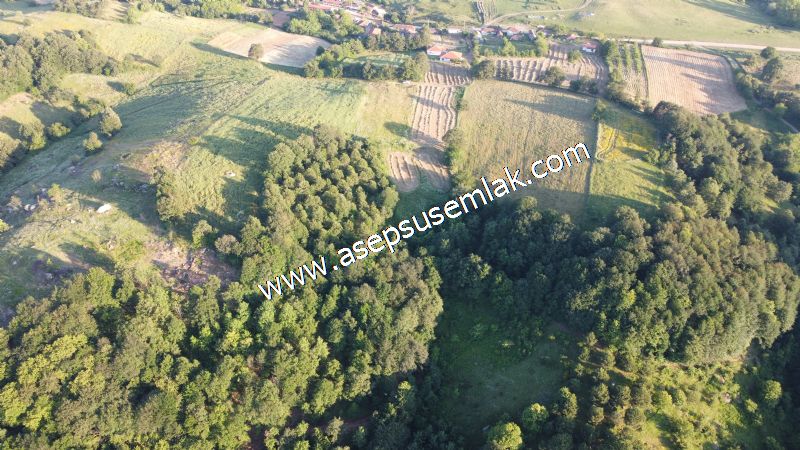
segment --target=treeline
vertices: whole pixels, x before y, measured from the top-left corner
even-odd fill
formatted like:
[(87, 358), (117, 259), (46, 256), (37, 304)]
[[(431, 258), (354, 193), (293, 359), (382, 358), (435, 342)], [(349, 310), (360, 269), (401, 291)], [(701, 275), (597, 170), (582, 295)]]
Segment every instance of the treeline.
[(800, 126), (800, 94), (796, 91), (787, 91), (775, 87), (774, 82), (778, 80), (784, 68), (781, 58), (775, 54), (774, 49), (770, 51), (766, 50), (761, 54), (771, 55), (763, 67), (759, 77), (740, 71), (736, 74), (736, 82), (739, 89), (746, 97), (756, 99), (767, 107), (772, 109), (776, 114), (797, 126)]
[(795, 27), (800, 27), (800, 3), (794, 0), (749, 0), (748, 3), (754, 3), (764, 10), (768, 14), (774, 17), (779, 24)]
[(336, 78), (343, 77), (358, 78), (368, 80), (413, 80), (418, 81), (422, 79), (429, 68), (429, 60), (424, 52), (416, 52), (413, 56), (404, 58), (400, 64), (384, 63), (380, 64), (367, 61), (353, 61), (364, 53), (365, 49), (361, 40), (353, 39), (340, 44), (336, 44), (324, 50), (320, 49), (320, 54), (305, 64), (303, 70), (304, 76), (313, 78), (326, 77)]
[(483, 56), (488, 57), (495, 56), (518, 57), (542, 57), (547, 55), (549, 50), (549, 44), (546, 37), (540, 34), (533, 41), (533, 47), (526, 50), (522, 50), (506, 37), (502, 37), (502, 46), (496, 51), (488, 47), (482, 46), (478, 40), (473, 41), (473, 52), (475, 56)]
[[(402, 405), (413, 397), (413, 378), (404, 379), (426, 361), (436, 319), (442, 309), (438, 276), (430, 257), (414, 257), (405, 249), (389, 257), (377, 257), (317, 281), (313, 287), (285, 293), (279, 302), (264, 300), (254, 285), (317, 252), (328, 255), (336, 245), (371, 234), (392, 215), (398, 197), (382, 170), (381, 154), (361, 139), (349, 138), (320, 127), (313, 134), (276, 147), (269, 157), (260, 214), (247, 218), (239, 234), (221, 236), (205, 222), (195, 227), (195, 238), (225, 248), (231, 261), (241, 266), (241, 278), (224, 289), (213, 275), (206, 284), (194, 286), (186, 295), (171, 291), (153, 280), (145, 284), (124, 273), (114, 277), (97, 268), (78, 276), (47, 298), (23, 300), (9, 327), (0, 330), (0, 435), (7, 448), (101, 447), (108, 445), (127, 447), (239, 448), (252, 444), (273, 448), (332, 448), (341, 444), (363, 449), (381, 436), (380, 427), (368, 424), (373, 412), (387, 424), (408, 417)], [(158, 212), (172, 222), (182, 220), (170, 213), (170, 191), (159, 185)], [(357, 425), (349, 428), (340, 417), (349, 414)]]

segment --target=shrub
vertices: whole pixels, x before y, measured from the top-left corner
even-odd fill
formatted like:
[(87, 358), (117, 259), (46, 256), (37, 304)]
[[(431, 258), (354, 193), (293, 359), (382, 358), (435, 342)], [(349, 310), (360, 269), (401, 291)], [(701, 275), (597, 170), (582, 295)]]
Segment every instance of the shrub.
[(100, 131), (110, 137), (112, 136), (122, 128), (122, 123), (120, 118), (117, 114), (111, 107), (107, 107), (102, 114), (100, 120)]
[(59, 122), (55, 122), (48, 127), (46, 131), (48, 136), (53, 139), (57, 139), (62, 137), (68, 134), (72, 130)]
[(0, 220), (0, 233), (3, 233), (9, 230), (10, 230), (11, 227), (1, 219)]
[(92, 153), (102, 148), (103, 144), (96, 132), (91, 132), (87, 138), (83, 141), (83, 145), (85, 149), (88, 153)]
[(25, 147), (29, 150), (38, 150), (44, 147), (47, 143), (44, 130), (44, 126), (38, 122), (26, 123), (21, 125), (19, 129), (19, 133)]
[(264, 56), (265, 51), (263, 45), (258, 43), (255, 43), (250, 46), (248, 53), (248, 57), (252, 59), (259, 60)]

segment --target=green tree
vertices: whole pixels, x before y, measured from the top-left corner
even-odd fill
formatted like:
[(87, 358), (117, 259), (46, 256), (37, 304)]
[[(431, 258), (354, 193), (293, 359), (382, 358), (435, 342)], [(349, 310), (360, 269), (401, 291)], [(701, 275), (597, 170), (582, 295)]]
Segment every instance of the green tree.
[(535, 403), (524, 409), (521, 418), (522, 424), (526, 431), (534, 435), (538, 434), (549, 416), (547, 409), (542, 405), (538, 403)]
[(1, 219), (0, 220), (0, 233), (3, 233), (11, 229), (10, 225), (9, 225)]
[(56, 122), (52, 124), (47, 128), (47, 135), (53, 139), (57, 139), (62, 137), (68, 134), (71, 130), (60, 122)]
[(580, 50), (574, 49), (568, 53), (568, 60), (571, 64), (580, 60), (582, 56)]
[(112, 136), (122, 128), (122, 122), (120, 118), (117, 114), (111, 107), (107, 107), (101, 115), (100, 120), (100, 131), (110, 138)]
[(771, 59), (765, 64), (761, 74), (764, 81), (768, 83), (772, 83), (780, 78), (784, 69), (784, 65), (780, 57), (776, 57)]
[(29, 122), (21, 125), (18, 132), (26, 148), (32, 151), (44, 148), (47, 143), (44, 127), (40, 122)]
[(542, 76), (540, 81), (554, 87), (558, 87), (566, 80), (566, 76), (564, 72), (560, 67), (556, 66), (551, 66), (546, 70)]
[(773, 380), (767, 380), (763, 386), (763, 393), (762, 397), (766, 404), (772, 407), (776, 406), (780, 400), (782, 396), (782, 387), (779, 381)]
[(765, 59), (769, 60), (776, 57), (777, 56), (777, 52), (775, 48), (771, 46), (770, 46), (763, 48), (760, 53), (761, 57)]
[(83, 141), (83, 145), (87, 153), (92, 153), (102, 148), (103, 144), (96, 132), (90, 132), (89, 136)]
[(519, 426), (512, 422), (505, 423), (499, 423), (491, 428), (488, 434), (488, 439), (487, 444), (490, 449), (495, 450), (516, 450), (522, 448), (523, 445), (522, 434)]

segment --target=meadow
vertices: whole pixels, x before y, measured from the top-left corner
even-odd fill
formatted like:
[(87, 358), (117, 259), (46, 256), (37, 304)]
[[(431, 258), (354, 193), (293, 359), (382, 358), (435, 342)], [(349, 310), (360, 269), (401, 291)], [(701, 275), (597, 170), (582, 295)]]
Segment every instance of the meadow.
[(590, 5), (580, 11), (561, 13), (544, 13), (545, 21), (538, 17), (529, 19), (524, 16), (509, 18), (508, 23), (523, 21), (548, 24), (561, 23), (569, 27), (589, 32), (600, 33), (610, 37), (628, 37), (645, 38), (660, 37), (666, 39), (687, 40), (797, 47), (800, 40), (800, 31), (776, 26), (773, 21), (754, 6), (730, 0), (594, 0)]
[(647, 154), (658, 146), (657, 132), (654, 126), (641, 116), (610, 105), (605, 111), (599, 125), (596, 156), (592, 167), (588, 207), (590, 216), (600, 218), (612, 213), (617, 208), (624, 205), (631, 206), (645, 213), (652, 213), (663, 203), (671, 198), (664, 184), (664, 175), (661, 170), (647, 160)]
[(483, 430), (509, 414), (517, 414), (534, 402), (550, 403), (562, 385), (564, 373), (561, 359), (574, 356), (574, 342), (555, 326), (544, 328), (539, 325), (532, 325), (531, 344), (527, 349), (513, 338), (520, 330), (509, 331), (489, 304), (468, 304), (454, 301), (446, 304), (437, 332), (440, 337), (434, 353), (439, 355), (443, 387), (438, 414), (449, 419), (458, 435), (464, 437), (466, 448), (479, 448), (485, 441)]
[[(572, 94), (562, 90), (498, 81), (476, 81), (467, 88), (464, 97), (465, 109), (459, 113), (458, 128), (463, 131), (465, 140), (463, 157), (453, 163), (451, 169), (459, 179), (471, 184), (476, 183), (481, 176), (494, 177), (502, 176), (503, 167), (528, 169), (533, 161), (559, 151), (583, 141), (593, 155), (596, 136), (596, 124), (591, 120), (595, 102), (593, 98)], [(588, 191), (589, 162), (576, 166), (538, 182), (530, 189), (543, 206), (555, 208), (576, 216), (584, 210)]]
[[(51, 185), (58, 184), (66, 192), (66, 200), (58, 206), (43, 200), (34, 212), (20, 211), (2, 217), (14, 228), (0, 237), (0, 296), (10, 304), (29, 294), (46, 292), (62, 278), (91, 265), (129, 267), (142, 278), (155, 276), (153, 263), (176, 251), (180, 256), (160, 265), (182, 266), (190, 251), (180, 228), (177, 232), (161, 224), (155, 212), (155, 190), (149, 183), (157, 166), (176, 175), (177, 194), (182, 202), (187, 226), (203, 218), (222, 230), (239, 230), (242, 218), (254, 209), (266, 155), (278, 141), (295, 138), (322, 123), (374, 140), (382, 151), (410, 150), (409, 127), (413, 104), (413, 88), (397, 83), (370, 83), (354, 80), (309, 80), (242, 57), (231, 56), (206, 44), (214, 35), (243, 26), (237, 22), (186, 18), (154, 12), (144, 13), (138, 26), (58, 13), (35, 11), (26, 29), (38, 34), (57, 29), (92, 29), (103, 50), (122, 59), (140, 61), (118, 78), (78, 74), (64, 78), (61, 87), (79, 95), (92, 96), (114, 104), (124, 127), (97, 155), (86, 156), (81, 142), (97, 125), (96, 118), (75, 128), (70, 135), (27, 157), (19, 166), (0, 177), (0, 197), (7, 203), (13, 195), (24, 205), (35, 205)], [(52, 122), (67, 112), (43, 110), (37, 103), (0, 103), (0, 115), (13, 112), (14, 118)], [(137, 80), (137, 92), (129, 97), (113, 87), (122, 80)], [(0, 32), (15, 32), (19, 25), (0, 20)], [(107, 202), (113, 206), (111, 213), (99, 214), (97, 208)]]

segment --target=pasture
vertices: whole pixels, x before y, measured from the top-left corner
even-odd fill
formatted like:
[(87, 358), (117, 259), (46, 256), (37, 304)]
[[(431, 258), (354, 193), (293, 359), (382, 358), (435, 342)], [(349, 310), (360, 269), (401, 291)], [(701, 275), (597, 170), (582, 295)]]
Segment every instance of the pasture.
[(568, 27), (603, 34), (609, 37), (661, 38), (668, 39), (797, 47), (800, 40), (800, 31), (776, 26), (772, 19), (754, 6), (733, 0), (703, 0), (697, 1), (675, 0), (593, 0), (587, 7), (578, 11), (545, 13), (515, 16), (508, 19), (507, 23), (523, 21), (533, 24), (546, 24), (561, 23)]
[[(355, 80), (310, 80), (271, 69), (260, 63), (221, 52), (206, 42), (222, 31), (243, 26), (236, 22), (183, 18), (152, 12), (144, 14), (138, 26), (68, 15), (36, 12), (31, 26), (38, 34), (69, 24), (78, 29), (92, 27), (98, 42), (107, 49), (119, 40), (119, 48), (110, 50), (122, 59), (142, 61), (120, 76), (139, 81), (134, 96), (121, 95), (112, 85), (119, 79), (89, 75), (69, 75), (60, 87), (114, 102), (124, 127), (98, 154), (86, 156), (81, 141), (98, 126), (95, 119), (75, 128), (70, 135), (29, 156), (19, 166), (0, 176), (0, 198), (6, 203), (15, 198), (23, 205), (37, 205), (35, 212), (19, 210), (1, 216), (14, 228), (0, 236), (0, 294), (4, 302), (14, 303), (27, 294), (42, 294), (67, 275), (95, 264), (108, 269), (128, 267), (141, 279), (189, 267), (191, 251), (183, 235), (162, 225), (155, 211), (155, 189), (149, 184), (156, 167), (163, 167), (175, 175), (176, 194), (182, 203), (186, 226), (205, 218), (221, 231), (238, 230), (244, 216), (254, 211), (266, 155), (277, 142), (294, 138), (323, 123), (373, 140), (382, 151), (413, 149), (410, 134), (414, 87), (395, 83), (368, 83)], [(6, 120), (38, 120), (48, 122), (63, 111), (42, 109), (23, 96), (0, 106)], [(53, 184), (59, 184), (67, 194), (64, 204), (49, 205), (43, 192)], [(152, 47), (122, 40), (125, 33), (135, 34), (146, 32)], [(96, 208), (109, 202), (113, 211), (101, 215)], [(196, 32), (195, 22), (201, 22), (214, 32)], [(0, 26), (15, 30), (17, 25), (0, 21)], [(207, 263), (214, 258), (206, 254), (202, 259)]]
[(718, 114), (746, 109), (747, 105), (735, 86), (733, 73), (728, 62), (721, 56), (685, 50), (660, 48), (649, 46), (642, 46), (642, 53), (646, 68), (650, 104), (654, 105), (661, 101), (670, 101), (699, 114)]
[[(459, 114), (459, 129), (463, 131), (465, 141), (462, 157), (450, 168), (460, 179), (472, 186), (482, 176), (493, 178), (503, 176), (503, 167), (508, 166), (512, 171), (517, 168), (527, 171), (533, 161), (561, 151), (570, 146), (583, 141), (593, 155), (596, 138), (596, 125), (591, 119), (595, 100), (554, 89), (492, 80), (475, 82), (467, 88), (464, 99), (467, 105), (466, 109)], [(585, 162), (539, 181), (527, 190), (538, 198), (542, 206), (558, 209), (576, 216), (583, 212), (588, 191), (589, 162)]]
[(594, 218), (602, 218), (612, 213), (617, 207), (625, 205), (633, 207), (644, 213), (650, 213), (671, 197), (664, 185), (664, 174), (659, 168), (647, 161), (647, 154), (658, 145), (656, 128), (642, 117), (615, 106), (608, 106), (599, 124), (597, 143), (597, 151), (592, 168), (590, 188), (591, 195), (588, 204), (589, 215)]
[(324, 40), (315, 37), (292, 34), (274, 29), (248, 25), (233, 31), (227, 31), (220, 34), (209, 41), (208, 45), (242, 57), (247, 57), (251, 45), (259, 44), (263, 47), (264, 53), (260, 60), (265, 63), (297, 68), (301, 68), (310, 60), (314, 58), (319, 47), (328, 48), (331, 44)]

